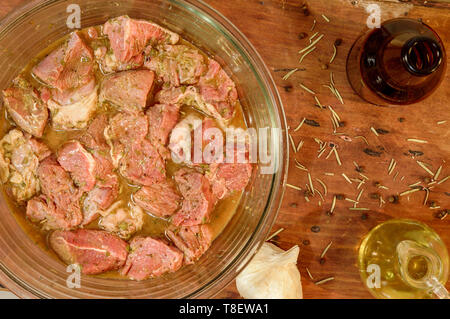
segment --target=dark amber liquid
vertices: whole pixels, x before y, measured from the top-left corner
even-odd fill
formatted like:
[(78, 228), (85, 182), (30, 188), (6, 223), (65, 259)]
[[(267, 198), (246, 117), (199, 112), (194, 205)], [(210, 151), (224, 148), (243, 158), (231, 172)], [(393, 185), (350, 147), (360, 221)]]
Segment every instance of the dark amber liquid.
[(365, 99), (374, 104), (410, 104), (418, 102), (431, 94), (438, 86), (444, 77), (445, 69), (445, 50), (441, 41), (433, 30), (421, 22), (410, 19), (393, 19), (383, 23), (380, 28), (374, 29), (356, 42), (349, 56), (347, 68), (350, 82), (357, 93)]

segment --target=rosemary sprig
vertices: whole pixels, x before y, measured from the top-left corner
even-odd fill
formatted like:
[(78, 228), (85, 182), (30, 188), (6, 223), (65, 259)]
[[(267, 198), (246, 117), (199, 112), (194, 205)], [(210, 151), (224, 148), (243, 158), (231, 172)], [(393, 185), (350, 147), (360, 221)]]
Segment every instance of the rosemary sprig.
[(287, 81), (289, 77), (299, 70), (299, 68), (296, 68), (292, 70), (283, 76), (282, 79), (286, 81), (286, 79)]

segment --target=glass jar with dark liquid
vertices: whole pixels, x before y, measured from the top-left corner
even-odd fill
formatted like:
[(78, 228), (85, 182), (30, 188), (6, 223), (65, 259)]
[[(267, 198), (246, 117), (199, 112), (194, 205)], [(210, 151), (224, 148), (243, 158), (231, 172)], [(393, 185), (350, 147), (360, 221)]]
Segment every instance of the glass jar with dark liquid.
[(428, 26), (420, 21), (406, 18), (399, 18), (386, 21), (379, 28), (373, 29), (358, 39), (353, 46), (347, 58), (347, 75), (350, 83), (357, 94), (370, 103), (378, 105), (402, 105), (415, 103), (424, 99), (434, 92), (444, 78), (446, 67), (446, 58), (444, 46), (438, 35)]

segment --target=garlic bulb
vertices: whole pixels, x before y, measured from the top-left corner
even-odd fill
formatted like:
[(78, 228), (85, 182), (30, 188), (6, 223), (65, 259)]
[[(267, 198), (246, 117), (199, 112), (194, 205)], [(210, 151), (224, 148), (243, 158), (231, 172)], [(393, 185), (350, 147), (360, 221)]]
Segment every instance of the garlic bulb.
[(296, 265), (299, 252), (299, 247), (296, 245), (289, 250), (285, 251), (272, 244), (266, 242), (247, 266), (237, 277), (236, 282), (237, 288), (241, 296), (247, 299), (301, 299), (303, 298), (300, 274)]

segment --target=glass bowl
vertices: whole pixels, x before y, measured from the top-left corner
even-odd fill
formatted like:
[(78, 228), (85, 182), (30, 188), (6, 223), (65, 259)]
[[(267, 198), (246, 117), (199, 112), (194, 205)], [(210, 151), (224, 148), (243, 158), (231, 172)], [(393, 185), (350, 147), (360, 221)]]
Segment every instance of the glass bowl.
[[(222, 15), (201, 1), (193, 0), (95, 0), (77, 0), (81, 10), (81, 28), (101, 24), (111, 18), (126, 14), (131, 17), (151, 20), (178, 33), (219, 61), (236, 82), (248, 126), (256, 129), (265, 128), (276, 129), (267, 139), (267, 148), (277, 169), (271, 175), (261, 170), (264, 166), (260, 161), (232, 219), (204, 256), (194, 265), (187, 266), (175, 273), (163, 277), (140, 282), (81, 276), (81, 288), (67, 288), (66, 281), (69, 275), (64, 265), (34, 244), (32, 240), (18, 224), (4, 198), (0, 198), (0, 281), (18, 296), (29, 298), (211, 298), (233, 280), (266, 239), (276, 218), (283, 194), (287, 173), (288, 148), (286, 142), (286, 123), (281, 101), (270, 73), (259, 55), (243, 34)], [(67, 26), (66, 22), (71, 12), (66, 0), (34, 0), (14, 11), (1, 22), (0, 29), (0, 88), (4, 89), (29, 61), (50, 44), (72, 31)], [(0, 128), (0, 137), (5, 133), (4, 128)]]

